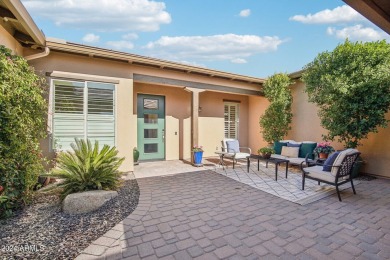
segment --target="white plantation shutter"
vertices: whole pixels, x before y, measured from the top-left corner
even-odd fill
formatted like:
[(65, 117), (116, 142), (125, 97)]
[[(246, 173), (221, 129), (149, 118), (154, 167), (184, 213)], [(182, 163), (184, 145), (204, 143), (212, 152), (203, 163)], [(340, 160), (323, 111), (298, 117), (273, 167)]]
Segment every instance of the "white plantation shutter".
[(54, 95), (53, 135), (54, 139), (53, 146), (62, 150), (68, 150), (71, 148), (70, 144), (74, 142), (74, 138), (78, 138), (82, 139), (85, 137), (84, 108), (84, 84), (79, 82), (75, 82), (55, 81)]
[(238, 139), (238, 135), (239, 117), (238, 118), (239, 104), (237, 103), (231, 103), (225, 102), (224, 105), (224, 126), (225, 138), (227, 138)]
[(112, 85), (108, 84), (92, 83), (88, 82), (88, 105), (87, 128), (87, 138), (91, 140), (91, 142), (99, 141), (100, 145), (106, 144), (111, 146), (115, 146), (115, 133), (114, 100), (114, 89)]
[(107, 144), (111, 146), (115, 146), (115, 116), (114, 85), (101, 83), (87, 82), (71, 82), (69, 81), (53, 80), (54, 87), (53, 118), (53, 136), (54, 138), (53, 147), (62, 150), (67, 150), (71, 149), (70, 143), (73, 143), (75, 138), (84, 139), (88, 138), (93, 142), (98, 139), (100, 145)]

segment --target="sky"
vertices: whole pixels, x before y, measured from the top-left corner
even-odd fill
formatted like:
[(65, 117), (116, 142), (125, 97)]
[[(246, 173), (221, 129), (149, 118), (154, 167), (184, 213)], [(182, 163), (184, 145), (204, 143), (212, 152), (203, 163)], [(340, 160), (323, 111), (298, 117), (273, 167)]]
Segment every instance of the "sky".
[(67, 41), (110, 49), (197, 66), (250, 76), (265, 78), (279, 72), (290, 73), (300, 70), (320, 53), (332, 50), (347, 38), (351, 41), (376, 41), (385, 39), (390, 43), (390, 36), (340, 0), (188, 0), (21, 0), (38, 26), (47, 37), (63, 39)]

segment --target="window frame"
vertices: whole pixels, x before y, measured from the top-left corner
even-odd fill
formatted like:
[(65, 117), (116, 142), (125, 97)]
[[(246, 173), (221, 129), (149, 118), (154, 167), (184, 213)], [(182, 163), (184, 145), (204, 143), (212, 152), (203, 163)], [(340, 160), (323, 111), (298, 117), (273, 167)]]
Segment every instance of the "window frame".
[[(224, 101), (224, 137), (227, 138), (237, 139), (238, 141), (239, 135), (239, 113), (240, 109), (239, 104), (241, 103), (237, 102), (234, 102)], [(226, 130), (225, 109), (226, 105), (227, 106), (229, 107), (228, 115), (229, 119), (227, 122), (232, 122), (232, 120), (230, 120), (230, 107), (235, 106), (236, 107), (236, 111), (235, 115), (236, 117), (235, 124), (234, 124), (236, 129), (234, 138), (231, 137), (231, 135), (230, 126), (228, 130)], [(228, 135), (227, 137), (226, 131), (228, 131)]]
[[(100, 87), (92, 86), (93, 84), (110, 85), (110, 87), (101, 87), (103, 89), (112, 89), (113, 93), (112, 97), (113, 99), (113, 107), (112, 114), (114, 121), (114, 146), (117, 146), (117, 107), (116, 103), (117, 97), (117, 84), (108, 82), (103, 82), (96, 80), (82, 80), (62, 78), (56, 78), (52, 77), (50, 80), (49, 108), (48, 130), (50, 137), (50, 151), (61, 150), (67, 150), (55, 147), (54, 118), (56, 113), (55, 110), (56, 109), (55, 104), (56, 106), (55, 100), (56, 82), (64, 82), (79, 83), (83, 84), (83, 120), (84, 132), (83, 137), (86, 141), (88, 137), (88, 90), (90, 88), (96, 89)], [(92, 83), (89, 87), (88, 83)]]

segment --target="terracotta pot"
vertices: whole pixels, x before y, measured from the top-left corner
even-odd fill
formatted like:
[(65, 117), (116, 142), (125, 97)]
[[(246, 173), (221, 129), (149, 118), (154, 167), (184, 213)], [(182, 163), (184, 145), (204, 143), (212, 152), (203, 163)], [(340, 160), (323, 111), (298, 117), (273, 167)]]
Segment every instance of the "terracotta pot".
[(272, 156), (271, 155), (270, 153), (262, 153), (260, 154), (263, 158), (268, 159)]
[(328, 158), (328, 154), (324, 153), (319, 153), (319, 157), (320, 159), (324, 159)]

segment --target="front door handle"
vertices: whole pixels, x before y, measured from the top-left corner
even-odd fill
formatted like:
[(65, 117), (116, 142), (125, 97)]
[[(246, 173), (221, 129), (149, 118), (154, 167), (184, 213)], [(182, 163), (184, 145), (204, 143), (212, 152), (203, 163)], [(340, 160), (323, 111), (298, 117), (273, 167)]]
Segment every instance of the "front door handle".
[(162, 129), (162, 139), (164, 142), (165, 138), (165, 129)]

